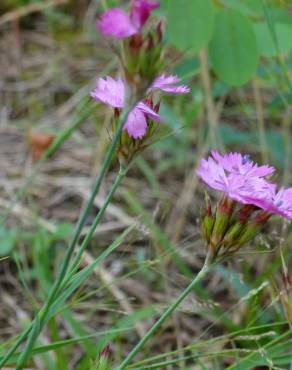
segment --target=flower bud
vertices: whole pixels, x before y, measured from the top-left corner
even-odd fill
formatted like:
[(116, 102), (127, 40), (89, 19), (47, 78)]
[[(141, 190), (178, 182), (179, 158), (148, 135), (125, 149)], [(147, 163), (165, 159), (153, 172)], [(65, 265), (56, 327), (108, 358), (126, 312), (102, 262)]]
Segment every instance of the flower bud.
[(236, 244), (239, 246), (241, 246), (245, 244), (255, 237), (262, 228), (266, 223), (270, 217), (271, 215), (268, 213), (264, 211), (262, 213), (262, 211), (257, 214), (253, 220), (249, 221), (242, 231), (240, 235)]
[(229, 248), (235, 245), (237, 245), (237, 241), (239, 236), (244, 228), (249, 219), (252, 214), (256, 209), (256, 207), (252, 205), (243, 205), (239, 210), (236, 215), (234, 224), (228, 228), (224, 237), (223, 243), (224, 249)]
[(163, 38), (163, 28), (162, 30), (163, 26), (161, 21), (160, 21), (157, 26), (156, 29), (157, 38), (158, 42), (162, 42)]
[(211, 235), (214, 223), (214, 218), (212, 212), (211, 204), (210, 199), (206, 192), (205, 196), (205, 200), (206, 206), (204, 210), (203, 211), (201, 218), (202, 218), (201, 225), (202, 234), (207, 244), (209, 244)]
[(108, 344), (103, 350), (101, 353), (99, 358), (95, 364), (94, 363), (92, 367), (91, 365), (91, 370), (110, 370), (111, 368), (111, 367), (109, 363), (109, 357), (110, 347)]
[(231, 200), (226, 197), (225, 197), (218, 203), (217, 207), (214, 226), (212, 232), (210, 244), (212, 249), (217, 249), (223, 239), (231, 219), (232, 214), (234, 207), (235, 202)]

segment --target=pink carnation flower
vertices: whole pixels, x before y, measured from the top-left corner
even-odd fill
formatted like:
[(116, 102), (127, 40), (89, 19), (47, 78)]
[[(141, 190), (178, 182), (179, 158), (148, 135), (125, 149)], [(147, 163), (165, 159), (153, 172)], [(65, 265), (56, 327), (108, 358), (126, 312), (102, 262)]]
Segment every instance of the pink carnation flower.
[[(96, 88), (91, 94), (92, 98), (102, 102), (115, 108), (122, 109), (125, 105), (125, 94), (126, 96), (124, 80), (120, 79), (115, 80), (109, 76), (105, 78), (98, 78)], [(127, 121), (124, 126), (124, 130), (126, 130), (131, 138), (140, 139), (146, 134), (147, 128), (147, 117), (155, 121), (160, 121), (160, 116), (146, 104), (143, 102), (139, 102), (129, 115)], [(160, 89), (167, 92), (176, 93), (183, 93), (188, 92), (188, 88), (185, 86), (171, 86), (171, 82), (173, 84), (179, 82), (179, 79), (175, 76), (168, 76), (162, 75), (155, 80), (152, 86), (148, 91), (149, 92), (155, 89)]]
[(271, 214), (277, 214), (292, 220), (292, 188), (281, 188), (277, 193), (276, 185), (265, 180), (263, 177), (272, 174), (275, 168), (268, 166), (259, 166), (250, 160), (249, 156), (243, 156), (239, 153), (228, 153), (222, 156), (216, 151), (212, 151), (212, 155), (207, 160), (202, 159), (196, 173), (204, 182), (214, 189), (224, 192), (226, 196), (243, 204), (251, 204), (256, 206)]
[(159, 7), (159, 2), (155, 1), (141, 0), (133, 0), (132, 7), (129, 15), (120, 8), (113, 8), (105, 12), (97, 22), (97, 27), (104, 36), (109, 36), (118, 39), (123, 39), (131, 36), (139, 32), (144, 25), (148, 19), (152, 11), (153, 10)]
[(257, 164), (250, 160), (249, 155), (243, 155), (236, 152), (232, 153), (228, 153), (222, 156), (218, 151), (212, 150), (212, 156), (222, 167), (222, 168), (230, 173), (237, 174), (262, 177), (272, 174), (275, 170), (274, 168), (266, 165), (262, 166), (258, 166)]
[[(115, 80), (109, 76), (104, 79), (102, 78), (97, 78), (97, 85), (95, 90), (91, 92), (92, 98), (100, 101), (115, 108), (123, 108), (125, 105), (125, 86), (123, 80), (119, 79)], [(135, 139), (140, 139), (146, 134), (147, 126), (147, 122), (146, 118), (149, 117), (156, 121), (160, 121), (160, 116), (147, 105), (143, 102), (139, 102), (136, 106), (130, 113), (126, 122), (123, 129), (127, 131), (130, 137), (132, 137)]]
[(180, 93), (187, 93), (191, 90), (185, 85), (176, 85), (181, 81), (177, 76), (171, 75), (168, 76), (163, 74), (155, 79), (150, 88), (149, 91), (152, 91), (158, 89), (168, 93), (175, 93), (173, 94)]
[(259, 207), (272, 214), (277, 214), (282, 216), (288, 219), (292, 219), (292, 188), (284, 189), (286, 188), (282, 188), (277, 192), (273, 188), (272, 195), (266, 198), (259, 199), (255, 199), (252, 195), (249, 199), (253, 202)]
[(229, 173), (220, 162), (216, 162), (211, 156), (206, 160), (202, 159), (200, 164), (195, 173), (207, 184), (214, 189), (224, 192), (227, 197), (243, 204), (250, 204), (257, 205), (264, 199), (271, 199), (272, 195), (275, 190), (275, 185), (268, 182), (262, 178), (257, 176), (253, 176), (248, 173), (244, 174), (237, 171)]
[(142, 28), (150, 16), (152, 11), (159, 7), (160, 5), (158, 1), (138, 0), (134, 0), (133, 3), (130, 14), (131, 19), (133, 23), (139, 31)]

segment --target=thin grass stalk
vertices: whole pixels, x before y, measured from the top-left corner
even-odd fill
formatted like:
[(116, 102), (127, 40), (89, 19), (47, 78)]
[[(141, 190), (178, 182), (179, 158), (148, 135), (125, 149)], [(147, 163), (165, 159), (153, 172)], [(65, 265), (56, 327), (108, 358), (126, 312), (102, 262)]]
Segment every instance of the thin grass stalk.
[(208, 254), (202, 268), (199, 272), (191, 282), (179, 296), (166, 310), (157, 321), (149, 330), (146, 334), (140, 341), (132, 350), (124, 360), (115, 370), (124, 370), (127, 366), (148, 340), (161, 326), (165, 321), (175, 310), (180, 304), (191, 292), (197, 283), (202, 280), (210, 269), (210, 258), (209, 254)]
[[(93, 205), (96, 196), (100, 188), (103, 179), (106, 174), (119, 143), (123, 128), (129, 114), (137, 102), (135, 102), (124, 109), (120, 117), (117, 129), (110, 146), (108, 150), (99, 175), (98, 176), (92, 190), (91, 195), (83, 211), (80, 216), (71, 242), (68, 248), (59, 273), (47, 301), (39, 314), (42, 317), (46, 317), (51, 305), (54, 301), (68, 269), (71, 258), (73, 254), (81, 232), (84, 225)], [(39, 325), (39, 320), (34, 319), (27, 329), (21, 334), (17, 341), (0, 362), (0, 369), (4, 366), (20, 345), (30, 333), (34, 325)], [(42, 325), (40, 325), (40, 330), (42, 329)], [(34, 333), (33, 329), (32, 333)]]
[(66, 287), (69, 282), (78, 268), (84, 251), (87, 247), (92, 237), (94, 232), (102, 217), (107, 207), (115, 193), (115, 192), (119, 186), (126, 174), (128, 169), (121, 166), (119, 172), (111, 189), (106, 198), (102, 207), (98, 213), (86, 236), (80, 246), (68, 269), (68, 274), (63, 281), (62, 285), (62, 289)]
[[(91, 226), (89, 231), (86, 236), (81, 245), (76, 256), (75, 263), (75, 267), (77, 266), (82, 256), (83, 251), (84, 251), (90, 242), (95, 231), (108, 205), (111, 201), (114, 195), (122, 180), (126, 174), (126, 170), (122, 166), (105, 200), (102, 207), (98, 213)], [(36, 340), (38, 335), (46, 323), (47, 316), (49, 312), (50, 306), (45, 305), (43, 309), (38, 315), (37, 325), (37, 329), (35, 331), (34, 325), (28, 340), (29, 345), (25, 347), (17, 363), (16, 370), (21, 370), (25, 365), (25, 363), (29, 357), (32, 350), (34, 341)], [(63, 289), (60, 289), (55, 296), (57, 299), (58, 293)], [(65, 277), (65, 281), (70, 280)], [(70, 277), (72, 275), (69, 273)], [(48, 307), (48, 309), (45, 308)]]

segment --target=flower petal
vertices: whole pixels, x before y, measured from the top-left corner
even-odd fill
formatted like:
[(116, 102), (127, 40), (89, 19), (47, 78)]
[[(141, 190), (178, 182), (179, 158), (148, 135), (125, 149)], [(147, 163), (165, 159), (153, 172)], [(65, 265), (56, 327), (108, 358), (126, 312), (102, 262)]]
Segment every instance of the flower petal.
[(124, 106), (125, 94), (125, 88), (124, 83), (121, 79), (115, 80), (109, 76), (104, 79), (99, 77), (96, 82), (96, 89), (90, 93), (93, 99), (98, 100), (113, 107), (117, 108), (121, 108)]
[(104, 36), (108, 36), (112, 37), (116, 39), (123, 39), (133, 35), (137, 33), (138, 31), (137, 27), (133, 24), (128, 14), (123, 11), (122, 9), (118, 8), (113, 8), (103, 13), (101, 17), (97, 22), (97, 27)]
[(127, 131), (130, 137), (132, 137), (135, 139), (140, 139), (144, 136), (145, 136), (147, 129), (147, 123), (146, 118), (144, 114), (140, 109), (136, 108), (134, 108), (130, 113), (128, 117), (127, 121), (122, 129), (127, 130)]
[[(196, 170), (196, 174), (207, 184), (214, 189), (224, 192), (228, 197), (243, 204), (252, 204), (258, 207), (265, 209), (266, 202), (271, 203), (275, 192), (275, 185), (258, 176), (251, 176), (249, 172), (241, 174), (236, 166), (236, 171), (229, 173), (228, 172), (221, 163), (216, 161), (217, 157), (217, 153), (212, 153), (213, 157), (209, 157), (207, 160), (202, 159), (199, 166)], [(235, 158), (237, 164), (237, 159), (243, 159), (231, 152), (228, 158)]]
[(251, 158), (247, 155), (242, 155), (241, 153), (233, 152), (222, 155), (217, 151), (213, 149), (212, 153), (212, 157), (227, 171), (231, 173), (238, 174), (254, 176), (263, 177), (271, 174), (275, 171), (274, 167), (268, 166), (266, 165), (262, 166), (258, 166), (258, 165), (249, 159)]
[(160, 115), (157, 113), (146, 104), (142, 102), (139, 102), (136, 107), (139, 109), (153, 120), (156, 121), (160, 121)]
[(132, 21), (136, 28), (140, 30), (146, 22), (150, 16), (152, 11), (160, 6), (159, 2), (158, 1), (138, 0), (134, 0), (133, 3), (130, 16)]
[(163, 74), (155, 79), (151, 86), (148, 92), (158, 89), (168, 93), (178, 94), (181, 93), (187, 93), (191, 90), (185, 85), (180, 85), (176, 86), (180, 81), (180, 80), (177, 76), (171, 75), (165, 75)]

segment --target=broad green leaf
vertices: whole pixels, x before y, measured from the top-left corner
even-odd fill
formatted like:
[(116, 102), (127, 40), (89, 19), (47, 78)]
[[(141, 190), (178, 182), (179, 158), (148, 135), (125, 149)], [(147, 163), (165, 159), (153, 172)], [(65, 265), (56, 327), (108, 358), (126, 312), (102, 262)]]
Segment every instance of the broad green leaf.
[[(258, 48), (259, 53), (264, 56), (269, 57), (275, 56), (279, 53), (276, 46), (272, 35), (267, 23), (255, 23), (253, 27), (256, 37)], [(275, 26), (275, 31), (278, 45), (280, 53), (285, 53), (289, 52), (292, 48), (292, 24), (290, 25), (286, 23), (275, 23), (274, 28)]]
[(214, 70), (220, 79), (233, 86), (237, 86), (242, 85), (248, 81), (256, 70), (258, 58), (256, 40), (250, 21), (244, 16), (237, 12), (232, 10), (222, 10), (216, 14), (214, 35), (210, 44), (210, 54), (211, 60)]
[(169, 34), (169, 41), (178, 48), (184, 50), (189, 48), (195, 51), (197, 51), (208, 44), (212, 36), (214, 23), (214, 8), (212, 2), (209, 0), (168, 0), (161, 4), (166, 8), (167, 14), (167, 30)]
[(262, 16), (263, 14), (263, 9), (262, 5), (261, 0), (222, 0), (225, 6), (232, 9), (240, 12), (246, 15), (251, 16)]

